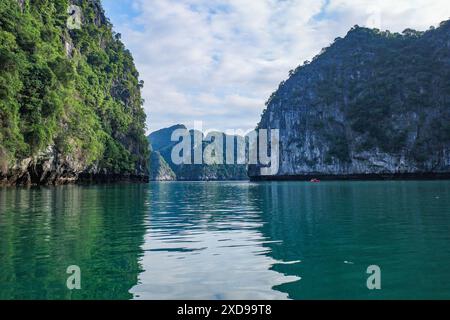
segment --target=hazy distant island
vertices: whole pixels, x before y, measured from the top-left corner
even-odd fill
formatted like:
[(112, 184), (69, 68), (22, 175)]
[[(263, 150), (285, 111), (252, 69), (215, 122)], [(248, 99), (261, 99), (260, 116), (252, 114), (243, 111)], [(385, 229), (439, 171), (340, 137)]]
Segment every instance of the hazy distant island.
[[(171, 156), (173, 147), (178, 143), (170, 140), (173, 132), (178, 129), (183, 129), (187, 130), (186, 126), (180, 124), (154, 132), (148, 136), (149, 141), (151, 148), (151, 153), (149, 166), (150, 168), (150, 180), (157, 181), (215, 181), (238, 180), (248, 180), (247, 169), (247, 165), (237, 164), (217, 164), (209, 165), (205, 163), (201, 164), (194, 164), (192, 153), (192, 164), (185, 164), (177, 165), (173, 163)], [(202, 140), (207, 140), (205, 136), (202, 132), (197, 132), (193, 130), (188, 130), (191, 136), (192, 150), (195, 148), (193, 134), (198, 133)], [(201, 145), (201, 153), (209, 143), (204, 141)], [(227, 150), (224, 144), (224, 159)], [(225, 133), (217, 133), (221, 135), (226, 139)], [(234, 153), (236, 153), (236, 147)]]

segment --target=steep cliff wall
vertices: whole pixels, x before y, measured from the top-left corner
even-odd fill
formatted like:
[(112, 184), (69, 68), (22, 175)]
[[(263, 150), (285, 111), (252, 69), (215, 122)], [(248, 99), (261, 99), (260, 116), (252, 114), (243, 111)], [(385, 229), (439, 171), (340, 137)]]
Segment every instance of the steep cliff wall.
[[(120, 40), (120, 35), (113, 32), (112, 27), (105, 15), (99, 0), (62, 0), (58, 1), (44, 0), (2, 0), (0, 6), (0, 184), (55, 184), (87, 180), (94, 181), (130, 179), (135, 180), (148, 180), (148, 145), (145, 135), (145, 119), (140, 92), (143, 83), (138, 81), (138, 75), (131, 55)], [(77, 25), (68, 20), (70, 15), (81, 23), (81, 28), (72, 28)], [(70, 5), (76, 5), (80, 15)]]
[(439, 28), (420, 33), (409, 29), (400, 34), (368, 29), (355, 26), (343, 39), (339, 38), (312, 61), (292, 71), (288, 80), (282, 83), (269, 100), (258, 127), (280, 129), (280, 171), (276, 177), (260, 177), (260, 167), (250, 166), (249, 175), (255, 179), (300, 179), (315, 176), (368, 178), (373, 177), (450, 177), (450, 22), (442, 22)]
[(176, 181), (176, 175), (158, 151), (152, 151), (150, 157), (150, 181)]

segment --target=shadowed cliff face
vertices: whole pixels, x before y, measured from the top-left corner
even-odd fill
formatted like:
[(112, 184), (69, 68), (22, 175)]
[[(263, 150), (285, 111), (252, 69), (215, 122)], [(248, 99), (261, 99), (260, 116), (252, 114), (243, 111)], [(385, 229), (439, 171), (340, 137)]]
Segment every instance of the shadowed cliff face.
[[(120, 41), (120, 35), (112, 32), (112, 26), (104, 14), (100, 1), (96, 0), (29, 1), (25, 0), (4, 0), (0, 5), (0, 65), (2, 72), (0, 76), (0, 185), (33, 184), (60, 184), (87, 180), (95, 182), (109, 180), (148, 180), (148, 143), (145, 136), (145, 118), (140, 91), (142, 84), (130, 53)], [(76, 15), (81, 28), (73, 28), (69, 22), (70, 15)], [(76, 5), (77, 10), (68, 11), (71, 5)]]
[[(278, 176), (343, 175), (441, 173), (450, 173), (450, 22), (443, 22), (439, 28), (423, 32), (405, 30), (402, 35), (356, 27), (351, 30), (344, 39), (337, 38), (332, 46), (323, 50), (321, 54), (290, 73), (290, 78), (281, 84), (277, 91), (270, 97), (258, 128), (280, 129), (280, 170)], [(256, 177), (260, 175), (258, 167), (252, 166), (249, 171), (251, 176)]]
[(158, 151), (152, 151), (150, 157), (150, 179), (153, 181), (172, 181), (176, 180), (176, 175)]

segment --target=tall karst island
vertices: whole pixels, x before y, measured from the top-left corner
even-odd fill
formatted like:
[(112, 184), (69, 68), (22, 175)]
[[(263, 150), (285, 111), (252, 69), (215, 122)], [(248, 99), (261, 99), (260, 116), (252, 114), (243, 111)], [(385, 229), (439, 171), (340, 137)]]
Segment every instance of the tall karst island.
[(437, 28), (431, 28), (424, 33), (408, 29), (400, 34), (355, 26), (344, 38), (337, 38), (333, 44), (310, 62), (292, 71), (288, 80), (281, 83), (277, 91), (270, 97), (258, 128), (280, 129), (280, 170), (276, 176), (262, 177), (258, 166), (250, 166), (249, 175), (254, 180), (275, 179), (310, 179), (314, 177), (333, 178), (450, 178), (450, 21), (445, 21)]
[[(113, 33), (111, 24), (106, 17), (99, 0), (67, 0), (51, 1), (1, 0), (0, 6), (0, 185), (33, 184), (57, 184), (80, 181), (112, 181), (123, 180), (148, 181), (148, 164), (149, 150), (145, 132), (145, 114), (143, 110), (140, 90), (143, 84), (139, 79), (131, 54), (120, 41), (120, 34)], [(76, 5), (81, 11), (80, 21), (70, 21), (71, 6)]]

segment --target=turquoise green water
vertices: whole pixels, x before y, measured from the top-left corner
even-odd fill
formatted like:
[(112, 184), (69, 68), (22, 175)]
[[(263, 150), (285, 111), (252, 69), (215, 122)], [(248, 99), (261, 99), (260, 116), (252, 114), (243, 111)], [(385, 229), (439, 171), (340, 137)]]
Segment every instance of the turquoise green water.
[[(155, 183), (147, 185), (71, 186), (29, 189), (0, 189), (0, 299), (312, 299), (418, 299), (425, 298), (450, 299), (450, 182), (330, 182), (315, 184), (298, 182), (288, 183), (200, 183)], [(371, 291), (366, 288), (367, 268), (370, 264), (381, 267), (381, 290)], [(77, 264), (81, 270), (81, 290), (68, 290), (66, 286), (66, 268)]]

